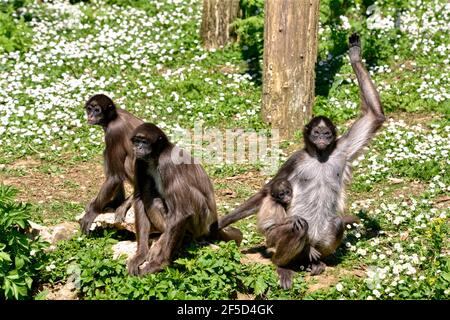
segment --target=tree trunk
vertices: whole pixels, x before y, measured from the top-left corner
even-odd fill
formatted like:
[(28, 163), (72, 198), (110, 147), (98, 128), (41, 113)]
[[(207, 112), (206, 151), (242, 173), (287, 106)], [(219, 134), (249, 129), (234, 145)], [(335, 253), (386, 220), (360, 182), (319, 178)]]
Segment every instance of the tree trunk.
[(239, 15), (239, 0), (203, 0), (203, 11), (201, 28), (200, 33), (204, 47), (208, 49), (221, 47), (231, 42), (236, 40), (236, 35), (231, 25)]
[(306, 120), (310, 118), (314, 99), (315, 65), (317, 53), (317, 37), (319, 14), (319, 0), (265, 0), (264, 44), (263, 105), (263, 118), (274, 128), (279, 128), (281, 138), (286, 139), (291, 138), (296, 130), (301, 130)]

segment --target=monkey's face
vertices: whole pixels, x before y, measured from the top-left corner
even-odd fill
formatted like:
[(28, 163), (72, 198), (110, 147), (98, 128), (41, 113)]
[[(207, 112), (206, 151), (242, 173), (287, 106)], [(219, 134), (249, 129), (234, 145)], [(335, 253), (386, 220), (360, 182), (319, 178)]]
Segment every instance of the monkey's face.
[(103, 119), (103, 115), (102, 108), (98, 105), (96, 101), (93, 101), (86, 105), (86, 108), (87, 122), (92, 125), (100, 124), (101, 123)]
[(291, 202), (292, 198), (292, 194), (291, 190), (283, 190), (285, 191), (281, 191), (278, 196), (278, 199), (280, 203), (287, 205)]
[(275, 201), (283, 205), (289, 205), (292, 199), (292, 192), (291, 188), (285, 188), (287, 189), (282, 189), (275, 193), (276, 194), (272, 193), (272, 197), (276, 200)]
[(152, 153), (152, 143), (147, 138), (143, 136), (138, 134), (138, 135), (133, 136), (131, 140), (133, 144), (134, 152), (136, 159), (147, 160), (149, 159)]
[(317, 126), (312, 129), (310, 134), (309, 137), (311, 141), (319, 150), (323, 150), (327, 148), (329, 145), (333, 143), (335, 138), (331, 130), (326, 126)]
[(314, 145), (318, 150), (325, 150), (329, 146), (335, 142), (336, 136), (336, 130), (332, 122), (328, 118), (321, 116), (312, 119), (310, 123), (305, 127), (304, 136), (307, 144), (308, 141)]
[(97, 94), (92, 97), (86, 102), (85, 107), (87, 119), (87, 122), (92, 125), (107, 125), (110, 120), (114, 119), (116, 114), (116, 110), (115, 106), (113, 102), (110, 98), (103, 94)]

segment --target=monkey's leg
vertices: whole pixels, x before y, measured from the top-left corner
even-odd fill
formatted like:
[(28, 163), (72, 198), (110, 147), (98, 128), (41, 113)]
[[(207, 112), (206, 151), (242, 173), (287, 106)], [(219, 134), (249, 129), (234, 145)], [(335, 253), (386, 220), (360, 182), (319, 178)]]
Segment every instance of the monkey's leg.
[(149, 239), (151, 224), (145, 212), (145, 209), (142, 200), (136, 199), (134, 203), (135, 218), (136, 224), (137, 250), (135, 256), (129, 261), (128, 266), (128, 272), (132, 275), (139, 275), (139, 266), (146, 260), (149, 250)]
[(301, 253), (305, 246), (307, 238), (308, 224), (305, 220), (297, 216), (291, 216), (293, 217), (288, 217), (284, 223), (274, 226), (267, 231), (265, 235), (268, 244), (275, 244), (275, 252), (271, 260), (278, 266), (277, 271), (280, 280), (280, 284), (283, 289), (289, 289), (292, 285), (292, 279), (294, 272), (286, 268), (285, 267)]
[[(169, 264), (172, 256), (178, 246), (181, 245), (185, 232), (187, 223), (189, 216), (179, 218), (175, 221), (169, 222), (165, 230), (160, 237), (154, 244), (150, 250), (147, 261), (149, 262), (139, 269), (139, 274), (142, 275), (149, 273), (154, 273), (160, 271)], [(182, 215), (179, 212), (177, 216)], [(174, 221), (177, 218), (173, 217)]]
[[(310, 264), (308, 265), (308, 269), (312, 275), (316, 275), (320, 274), (325, 270), (326, 266), (319, 258), (323, 258), (329, 255), (334, 253), (342, 241), (344, 232), (344, 221), (347, 220), (342, 218), (344, 217), (336, 216), (333, 222), (332, 226), (329, 231), (326, 242), (321, 244), (317, 249), (311, 246), (309, 254)], [(354, 221), (352, 216), (345, 216), (347, 217), (351, 217), (350, 221)]]
[(103, 211), (105, 211), (108, 209), (107, 208), (115, 210), (120, 206), (121, 206), (126, 199), (125, 198), (125, 191), (123, 181), (117, 188), (112, 199), (104, 206)]
[(109, 177), (104, 183), (101, 188), (96, 198), (94, 199), (88, 204), (85, 215), (83, 217), (80, 222), (81, 231), (86, 234), (89, 234), (90, 230), (90, 226), (95, 219), (102, 211), (105, 205), (113, 196), (122, 181), (117, 177)]
[(133, 200), (133, 196), (129, 196), (115, 211), (115, 223), (120, 223), (124, 221), (127, 213), (128, 211), (132, 205)]

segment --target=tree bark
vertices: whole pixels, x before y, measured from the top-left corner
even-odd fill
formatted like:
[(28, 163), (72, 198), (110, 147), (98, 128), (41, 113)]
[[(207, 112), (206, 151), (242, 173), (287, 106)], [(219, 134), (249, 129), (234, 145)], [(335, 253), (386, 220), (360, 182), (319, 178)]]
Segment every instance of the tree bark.
[(203, 0), (203, 6), (202, 21), (200, 33), (204, 47), (208, 49), (221, 47), (236, 40), (236, 35), (231, 25), (239, 15), (239, 0)]
[(280, 129), (280, 137), (284, 139), (291, 138), (296, 130), (301, 130), (304, 124), (311, 116), (315, 90), (315, 65), (317, 54), (317, 37), (319, 14), (319, 0), (265, 0), (264, 44), (263, 97), (263, 117), (272, 127)]

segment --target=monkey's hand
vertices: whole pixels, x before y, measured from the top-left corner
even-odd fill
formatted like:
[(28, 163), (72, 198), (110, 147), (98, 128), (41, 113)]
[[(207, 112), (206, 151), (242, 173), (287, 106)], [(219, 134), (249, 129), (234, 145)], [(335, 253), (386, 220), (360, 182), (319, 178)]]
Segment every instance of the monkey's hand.
[(279, 282), (282, 289), (286, 290), (291, 288), (292, 286), (292, 279), (295, 273), (294, 271), (280, 267), (277, 267), (277, 272), (279, 276)]
[(96, 217), (96, 215), (91, 211), (87, 211), (80, 221), (80, 226), (81, 232), (87, 235), (89, 235), (91, 226)]
[(357, 33), (353, 33), (349, 38), (349, 54), (350, 62), (352, 63), (361, 62), (361, 43), (359, 35)]
[(293, 216), (292, 219), (292, 232), (302, 237), (307, 233), (308, 229), (308, 224), (306, 220), (298, 216)]
[(321, 255), (321, 253), (316, 249), (312, 246), (310, 246), (309, 249), (309, 260), (312, 261), (316, 261), (320, 259)]

